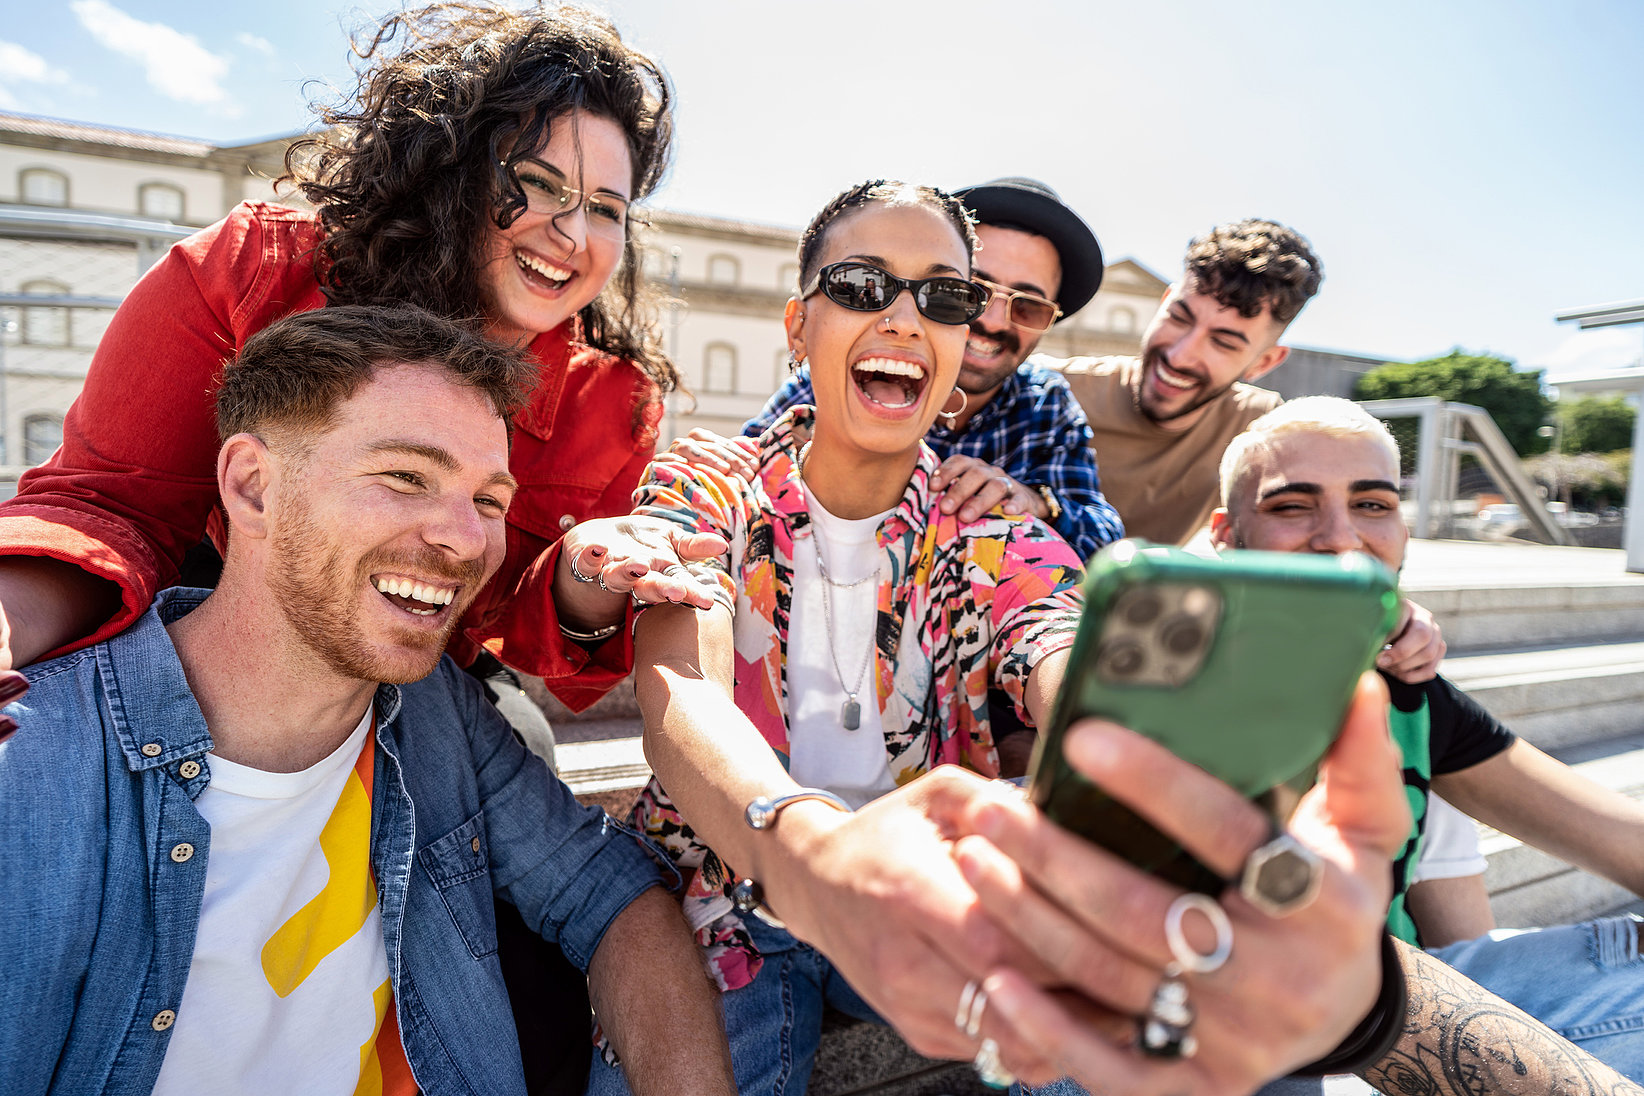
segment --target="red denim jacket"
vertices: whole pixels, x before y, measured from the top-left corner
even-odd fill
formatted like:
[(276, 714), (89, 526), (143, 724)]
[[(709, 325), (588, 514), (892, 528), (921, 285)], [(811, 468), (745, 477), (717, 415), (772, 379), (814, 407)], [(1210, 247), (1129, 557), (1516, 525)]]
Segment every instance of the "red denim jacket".
[[(96, 351), (83, 391), (65, 417), (62, 446), (48, 462), (22, 477), (16, 497), (0, 506), (0, 554), (48, 556), (75, 564), (121, 587), (122, 609), (96, 632), (49, 653), (47, 658), (108, 638), (137, 620), (161, 588), (175, 583), (183, 554), (208, 531), (221, 550), (225, 531), (217, 503), (215, 397), (223, 364), (254, 333), (284, 315), (324, 306), (312, 263), (321, 232), (313, 214), (268, 204), (244, 203), (222, 221), (178, 243), (141, 279), (115, 314)], [(510, 467), (522, 486), (508, 512), (507, 550), (503, 566), (464, 617), (450, 651), (459, 662), (470, 662), (481, 644), (519, 670), (545, 677), (560, 699), (578, 710), (599, 697), (631, 667), (629, 628), (592, 653), (561, 638), (549, 589), (561, 533), (583, 519), (629, 513), (631, 493), (654, 450), (661, 407), (656, 386), (636, 365), (575, 342), (570, 321), (530, 344), (542, 374), (529, 406), (516, 420)]]

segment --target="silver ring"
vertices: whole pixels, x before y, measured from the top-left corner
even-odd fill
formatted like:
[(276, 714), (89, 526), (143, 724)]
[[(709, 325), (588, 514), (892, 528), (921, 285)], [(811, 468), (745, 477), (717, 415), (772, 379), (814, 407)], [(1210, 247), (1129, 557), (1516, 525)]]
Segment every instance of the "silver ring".
[(1183, 1059), (1193, 1057), (1197, 1050), (1197, 1041), (1191, 1030), (1197, 1015), (1188, 1000), (1188, 988), (1178, 968), (1173, 965), (1167, 968), (1151, 999), (1146, 1012), (1139, 1022), (1137, 1049), (1144, 1056), (1165, 1059)]
[(961, 1029), (967, 1038), (974, 1039), (979, 1036), (981, 1023), (988, 1001), (988, 992), (977, 983), (977, 988), (971, 996)]
[(1316, 898), (1322, 887), (1323, 859), (1299, 842), (1288, 832), (1281, 833), (1252, 852), (1245, 862), (1240, 875), (1239, 891), (1250, 904), (1272, 917), (1282, 917), (1306, 907)]
[[(1197, 892), (1188, 892), (1178, 896), (1171, 904), (1165, 917), (1165, 935), (1178, 970), (1199, 974), (1212, 973), (1221, 967), (1231, 954), (1233, 939), (1232, 926), (1224, 910), (1213, 898)], [(1216, 934), (1215, 950), (1207, 954), (1197, 952), (1186, 938), (1182, 928), (1182, 922), (1188, 910), (1196, 910), (1210, 922)]]
[(616, 593), (606, 584), (602, 571), (596, 573), (595, 580), (602, 591), (609, 593)]
[(1017, 1078), (1002, 1063), (998, 1043), (989, 1037), (981, 1041), (981, 1045), (973, 1060), (973, 1067), (983, 1084), (993, 1088), (1002, 1089), (1007, 1088), (1016, 1082)]
[(596, 580), (597, 575), (588, 575), (582, 572), (578, 566), (577, 559), (578, 553), (572, 553), (569, 562), (570, 572), (574, 580), (581, 583), (590, 583)]
[(954, 1019), (954, 1027), (962, 1033), (966, 1033), (968, 1018), (974, 999), (980, 988), (979, 980), (971, 979), (966, 983), (961, 992), (958, 1005)]
[(679, 563), (673, 563), (664, 568), (661, 573), (665, 576), (677, 576), (686, 581), (694, 580), (694, 576), (689, 571), (686, 567)]

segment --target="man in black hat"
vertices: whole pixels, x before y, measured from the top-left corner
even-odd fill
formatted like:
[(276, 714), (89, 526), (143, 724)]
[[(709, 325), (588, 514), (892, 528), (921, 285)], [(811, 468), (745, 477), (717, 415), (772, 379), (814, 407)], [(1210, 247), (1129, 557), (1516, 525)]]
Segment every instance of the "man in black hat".
[[(970, 521), (1001, 504), (1008, 513), (1032, 513), (1054, 527), (1084, 558), (1124, 534), (1118, 514), (1101, 493), (1087, 422), (1064, 379), (1053, 369), (1026, 361), (1044, 332), (1058, 320), (1081, 309), (1097, 291), (1105, 266), (1093, 231), (1045, 184), (1024, 178), (1004, 178), (955, 192), (976, 213), (979, 248), (972, 275), (993, 291), (988, 308), (970, 324), (971, 333), (956, 387), (967, 397), (963, 409), (949, 421), (940, 418), (925, 439), (944, 460), (931, 488), (946, 491), (941, 509)], [(808, 372), (801, 368), (744, 428), (745, 435), (757, 435), (791, 405), (813, 402)]]

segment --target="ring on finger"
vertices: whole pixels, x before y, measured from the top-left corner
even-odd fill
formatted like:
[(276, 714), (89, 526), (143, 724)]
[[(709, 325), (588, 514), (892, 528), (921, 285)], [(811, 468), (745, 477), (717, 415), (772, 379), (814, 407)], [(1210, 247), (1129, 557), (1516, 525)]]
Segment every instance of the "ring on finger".
[(1165, 1059), (1192, 1058), (1197, 1051), (1197, 1041), (1191, 1030), (1197, 1015), (1188, 1000), (1188, 988), (1176, 964), (1167, 967), (1143, 1017), (1138, 1022), (1137, 1049), (1143, 1056)]
[(570, 557), (570, 572), (574, 580), (581, 583), (590, 583), (595, 581), (599, 574), (593, 575), (589, 575), (582, 572), (578, 565), (578, 553), (573, 553)]
[(1316, 853), (1304, 846), (1288, 832), (1278, 831), (1273, 838), (1252, 852), (1241, 869), (1239, 891), (1249, 903), (1270, 916), (1283, 917), (1306, 907), (1316, 898), (1322, 886), (1323, 861)]
[(673, 563), (664, 568), (662, 572), (663, 576), (676, 577), (686, 581), (692, 580), (694, 576), (692, 576), (688, 569), (679, 563)]
[[(1220, 968), (1231, 954), (1233, 939), (1232, 925), (1221, 905), (1209, 896), (1196, 892), (1187, 892), (1178, 896), (1168, 908), (1165, 919), (1165, 936), (1178, 970), (1199, 974), (1209, 974)], [(1183, 920), (1190, 910), (1199, 912), (1212, 926), (1216, 939), (1214, 949), (1208, 953), (1198, 952), (1187, 939), (1183, 929)]]
[(982, 1083), (992, 1088), (1003, 1089), (1015, 1084), (1016, 1078), (1003, 1064), (998, 1043), (990, 1037), (982, 1040), (980, 1047), (973, 1060), (973, 1067)]
[(968, 1017), (975, 998), (980, 990), (980, 982), (976, 979), (970, 979), (964, 986), (961, 991), (954, 1019), (954, 1027), (962, 1033), (967, 1033)]
[(988, 992), (973, 979), (965, 989), (971, 992), (961, 994), (961, 1007), (956, 1017), (956, 1025), (970, 1040), (979, 1037), (981, 1021), (988, 1002)]

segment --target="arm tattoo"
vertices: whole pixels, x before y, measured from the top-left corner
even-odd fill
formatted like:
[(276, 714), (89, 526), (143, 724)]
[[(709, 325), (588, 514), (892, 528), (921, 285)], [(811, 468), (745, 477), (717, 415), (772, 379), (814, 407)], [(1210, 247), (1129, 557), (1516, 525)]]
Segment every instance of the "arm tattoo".
[(1399, 944), (1409, 990), (1409, 1002), (1404, 1033), (1389, 1055), (1360, 1075), (1387, 1096), (1493, 1096), (1497, 1094), (1561, 1096), (1644, 1096), (1644, 1089), (1554, 1033), (1534, 1019), (1420, 950)]

